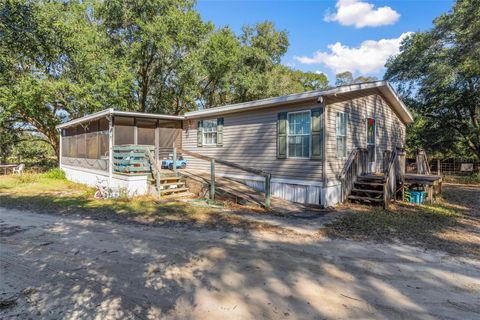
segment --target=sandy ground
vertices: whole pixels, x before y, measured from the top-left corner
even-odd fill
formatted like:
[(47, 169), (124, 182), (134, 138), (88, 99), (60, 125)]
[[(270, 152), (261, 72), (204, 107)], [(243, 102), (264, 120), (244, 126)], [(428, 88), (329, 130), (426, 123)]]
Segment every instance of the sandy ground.
[(480, 261), (400, 244), (379, 244), (346, 240), (320, 240), (307, 237), (288, 237), (266, 233), (232, 232), (197, 230), (175, 227), (159, 227), (90, 220), (84, 218), (32, 213), (0, 208), (0, 319), (158, 319), (373, 319), (480, 319)]

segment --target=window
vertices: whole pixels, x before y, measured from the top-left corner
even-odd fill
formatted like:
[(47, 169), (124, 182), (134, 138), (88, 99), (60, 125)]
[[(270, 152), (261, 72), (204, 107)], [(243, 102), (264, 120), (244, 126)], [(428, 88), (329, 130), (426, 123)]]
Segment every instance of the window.
[(337, 112), (336, 119), (336, 149), (337, 157), (346, 157), (347, 151), (347, 114), (343, 112)]
[(374, 145), (375, 143), (375, 119), (373, 118), (367, 118), (367, 125), (366, 123), (367, 129), (367, 145)]
[(366, 131), (367, 129), (366, 137), (366, 141), (368, 153), (368, 161), (372, 163), (373, 162), (375, 162), (375, 156), (376, 158), (375, 149), (375, 145), (376, 125), (376, 120), (373, 118), (367, 118), (366, 121)]
[(297, 112), (288, 114), (288, 157), (295, 157), (306, 158), (310, 157), (310, 146), (311, 122), (310, 111), (305, 112)]
[(216, 145), (217, 143), (217, 119), (210, 119), (208, 120), (203, 120), (203, 144), (206, 145)]

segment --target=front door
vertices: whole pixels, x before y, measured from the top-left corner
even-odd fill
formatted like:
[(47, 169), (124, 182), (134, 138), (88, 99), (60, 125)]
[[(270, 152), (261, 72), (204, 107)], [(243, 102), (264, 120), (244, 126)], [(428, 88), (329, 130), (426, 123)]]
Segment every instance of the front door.
[(376, 171), (376, 119), (374, 118), (367, 118), (366, 121), (366, 141), (368, 156), (368, 171), (372, 173)]

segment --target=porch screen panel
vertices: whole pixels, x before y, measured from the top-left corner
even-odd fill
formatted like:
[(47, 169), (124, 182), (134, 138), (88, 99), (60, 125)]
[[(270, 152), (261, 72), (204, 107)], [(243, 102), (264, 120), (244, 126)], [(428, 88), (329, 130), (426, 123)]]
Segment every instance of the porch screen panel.
[(85, 158), (87, 157), (86, 142), (86, 137), (85, 128), (81, 125), (77, 127), (77, 157), (80, 158)]
[(138, 144), (141, 145), (155, 145), (155, 134), (156, 120), (144, 119), (138, 119), (137, 121), (138, 133)]
[(69, 139), (69, 148), (68, 156), (76, 158), (77, 156), (77, 147), (76, 140), (77, 142), (77, 137), (76, 135), (74, 136), (70, 136)]
[(91, 159), (99, 159), (99, 149), (98, 128), (98, 121), (94, 121), (90, 123), (86, 129), (87, 133), (86, 134), (86, 158)]
[(104, 131), (99, 132), (99, 147), (100, 159), (104, 158), (108, 158), (109, 154), (109, 135), (108, 130)]
[(115, 117), (114, 136), (114, 140), (115, 138), (114, 144), (117, 145), (134, 144), (134, 129), (135, 131), (134, 123), (134, 119), (132, 118), (119, 117)]
[(95, 120), (89, 123), (84, 123), (75, 127), (65, 129), (62, 133), (62, 164), (74, 167), (106, 171), (108, 168), (108, 122), (105, 118), (100, 120)]

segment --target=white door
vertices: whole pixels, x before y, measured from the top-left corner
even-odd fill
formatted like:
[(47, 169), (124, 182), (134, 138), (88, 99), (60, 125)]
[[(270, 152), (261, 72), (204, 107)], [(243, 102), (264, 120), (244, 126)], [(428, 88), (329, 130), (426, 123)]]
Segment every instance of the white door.
[(366, 141), (368, 156), (368, 171), (372, 173), (376, 172), (376, 119), (374, 118), (367, 118), (366, 121)]

